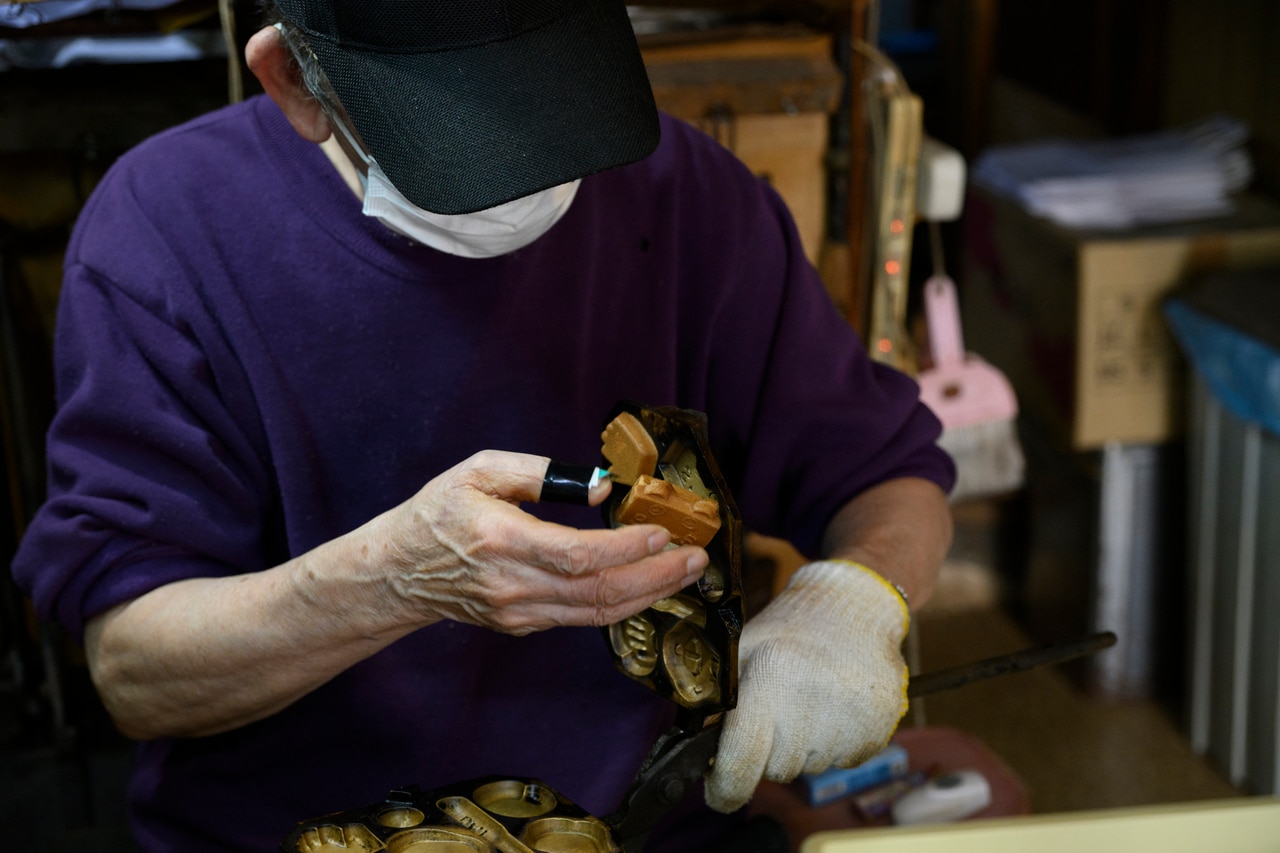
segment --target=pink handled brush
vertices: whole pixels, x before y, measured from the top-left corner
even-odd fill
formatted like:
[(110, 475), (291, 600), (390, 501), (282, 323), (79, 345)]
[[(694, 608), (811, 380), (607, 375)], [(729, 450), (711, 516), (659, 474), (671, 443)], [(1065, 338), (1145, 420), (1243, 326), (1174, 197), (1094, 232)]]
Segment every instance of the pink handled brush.
[(1015, 427), (1018, 405), (1012, 388), (1004, 375), (977, 355), (964, 350), (955, 284), (947, 275), (935, 274), (924, 283), (924, 304), (932, 364), (918, 375), (921, 398), (942, 422), (944, 432), (938, 443), (951, 454), (957, 465), (958, 479), (951, 496), (952, 500), (1009, 491), (1022, 485), (1024, 462)]

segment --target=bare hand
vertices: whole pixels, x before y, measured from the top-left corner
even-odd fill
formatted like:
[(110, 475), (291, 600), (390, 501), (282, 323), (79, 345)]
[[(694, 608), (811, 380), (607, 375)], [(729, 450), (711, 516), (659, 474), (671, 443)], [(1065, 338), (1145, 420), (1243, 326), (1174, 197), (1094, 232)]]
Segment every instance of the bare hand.
[[(612, 530), (580, 530), (540, 520), (518, 508), (522, 501), (538, 501), (548, 458), (500, 451), (483, 451), (435, 478), (411, 499), (375, 520), (371, 532), (382, 544), (389, 585), (411, 620), (429, 622), (447, 618), (518, 636), (560, 625), (606, 625), (626, 618), (698, 579), (709, 561), (704, 550), (687, 546), (666, 550), (671, 535), (657, 525), (638, 525)], [(590, 492), (590, 505), (598, 505), (610, 493), (607, 479)]]

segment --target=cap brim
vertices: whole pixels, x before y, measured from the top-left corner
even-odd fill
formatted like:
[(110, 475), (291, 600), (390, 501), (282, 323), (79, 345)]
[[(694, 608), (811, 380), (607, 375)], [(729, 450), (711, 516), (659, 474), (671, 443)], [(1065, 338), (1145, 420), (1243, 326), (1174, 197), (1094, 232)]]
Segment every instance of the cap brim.
[(623, 3), (589, 2), (545, 25), (511, 38), (456, 50), (412, 53), (358, 52), (309, 33), (311, 47), (370, 153), (398, 190), (420, 208), (443, 214), (469, 213), (648, 156), (659, 142), (659, 123), (651, 89)]

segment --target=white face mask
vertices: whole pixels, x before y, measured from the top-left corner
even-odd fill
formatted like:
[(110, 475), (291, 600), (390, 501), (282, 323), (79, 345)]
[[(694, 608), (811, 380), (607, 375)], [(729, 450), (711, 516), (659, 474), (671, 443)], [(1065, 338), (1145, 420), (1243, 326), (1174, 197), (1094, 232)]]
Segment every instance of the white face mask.
[(389, 228), (413, 240), (453, 255), (471, 258), (484, 258), (502, 255), (527, 246), (547, 232), (566, 213), (576, 194), (580, 180), (563, 184), (486, 209), (468, 214), (445, 215), (426, 211), (412, 204), (398, 191), (371, 157), (367, 162), (369, 175), (361, 180), (365, 189), (363, 213), (378, 219)]
[(330, 121), (348, 141), (350, 148), (366, 165), (368, 174), (359, 176), (364, 190), (363, 213), (377, 219), (390, 229), (412, 240), (453, 255), (470, 258), (485, 258), (499, 256), (527, 246), (543, 235), (563, 217), (574, 199), (581, 180), (560, 185), (473, 213), (450, 215), (433, 213), (417, 207), (398, 191), (373, 158), (364, 151), (345, 124), (330, 114)]

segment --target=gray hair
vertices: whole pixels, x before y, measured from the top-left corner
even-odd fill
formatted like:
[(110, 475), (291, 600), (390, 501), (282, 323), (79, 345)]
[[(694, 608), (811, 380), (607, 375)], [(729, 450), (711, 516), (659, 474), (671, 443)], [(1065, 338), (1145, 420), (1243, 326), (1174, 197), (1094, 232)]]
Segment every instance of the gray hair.
[(335, 96), (324, 71), (310, 46), (305, 32), (281, 12), (274, 0), (262, 0), (261, 9), (264, 26), (276, 26), (280, 31), (291, 57), (291, 65), (296, 71), (302, 83), (311, 96), (322, 103), (332, 101)]

